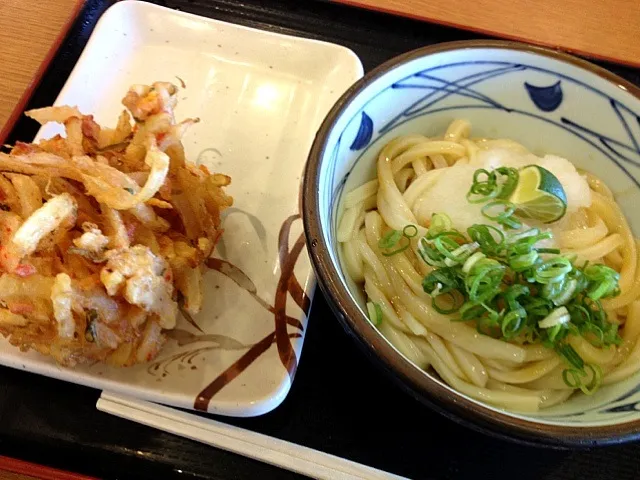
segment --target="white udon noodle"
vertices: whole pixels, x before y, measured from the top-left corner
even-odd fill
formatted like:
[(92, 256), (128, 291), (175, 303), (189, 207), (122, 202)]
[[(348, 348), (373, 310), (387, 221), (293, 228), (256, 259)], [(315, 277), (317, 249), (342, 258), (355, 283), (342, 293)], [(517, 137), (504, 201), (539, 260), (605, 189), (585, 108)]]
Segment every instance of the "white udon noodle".
[[(566, 365), (556, 352), (541, 345), (519, 345), (478, 333), (473, 325), (451, 321), (451, 317), (437, 312), (431, 307), (431, 297), (422, 290), (422, 278), (433, 269), (417, 255), (417, 239), (425, 234), (430, 218), (421, 218), (419, 206), (421, 193), (436, 181), (440, 172), (455, 163), (468, 162), (482, 149), (505, 148), (521, 153), (528, 152), (523, 146), (510, 140), (470, 139), (470, 122), (455, 119), (442, 138), (429, 138), (419, 135), (400, 136), (384, 146), (377, 159), (377, 178), (358, 187), (346, 194), (337, 235), (342, 251), (343, 264), (352, 280), (363, 287), (368, 300), (380, 305), (383, 315), (379, 330), (400, 352), (422, 369), (432, 367), (447, 384), (470, 397), (514, 411), (535, 411), (564, 402), (574, 391), (563, 382), (562, 372)], [(640, 369), (640, 271), (638, 267), (638, 244), (609, 188), (592, 174), (585, 173), (592, 193), (592, 206), (576, 211), (566, 224), (570, 226), (555, 237), (563, 251), (571, 250), (594, 262), (606, 264), (620, 272), (621, 295), (602, 301), (610, 321), (620, 324), (621, 345), (597, 349), (580, 336), (569, 336), (569, 342), (586, 362), (600, 365), (604, 374), (603, 385), (623, 381)], [(382, 256), (377, 243), (388, 229), (402, 230), (408, 224), (417, 225), (418, 235), (411, 240), (411, 248), (391, 256)]]

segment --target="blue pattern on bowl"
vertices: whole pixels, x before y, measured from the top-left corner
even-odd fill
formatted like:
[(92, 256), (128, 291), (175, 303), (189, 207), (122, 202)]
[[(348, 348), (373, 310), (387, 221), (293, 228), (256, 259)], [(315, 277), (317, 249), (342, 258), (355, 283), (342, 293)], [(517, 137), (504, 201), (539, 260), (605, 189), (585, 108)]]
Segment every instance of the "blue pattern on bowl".
[[(529, 52), (485, 48), (448, 51), (413, 60), (390, 71), (376, 79), (354, 98), (337, 119), (329, 137), (323, 161), (328, 168), (321, 171), (319, 201), (324, 235), (334, 263), (339, 266), (337, 246), (334, 241), (338, 206), (346, 183), (350, 189), (373, 177), (375, 157), (382, 145), (398, 134), (418, 132), (428, 135), (439, 135), (453, 118), (469, 118), (473, 124), (472, 135), (513, 138), (537, 153), (553, 153), (565, 157), (598, 175), (611, 187), (635, 232), (640, 231), (640, 212), (633, 208), (640, 200), (640, 100), (597, 75), (562, 61)], [(605, 425), (640, 419), (640, 375), (619, 384), (603, 388), (592, 397), (576, 396), (563, 405), (532, 415), (512, 415), (546, 423), (578, 426)], [(339, 268), (342, 279), (349, 288), (353, 298), (363, 309), (362, 296)]]
[(362, 111), (361, 114), (361, 119), (360, 126), (358, 132), (351, 145), (349, 149), (353, 151), (360, 150), (368, 145), (371, 140), (373, 134), (374, 128), (373, 121), (366, 112)]
[(533, 103), (542, 111), (549, 112), (556, 110), (562, 102), (563, 98), (563, 94), (561, 84), (561, 80), (558, 80), (554, 85), (544, 87), (532, 85), (526, 82), (524, 84)]

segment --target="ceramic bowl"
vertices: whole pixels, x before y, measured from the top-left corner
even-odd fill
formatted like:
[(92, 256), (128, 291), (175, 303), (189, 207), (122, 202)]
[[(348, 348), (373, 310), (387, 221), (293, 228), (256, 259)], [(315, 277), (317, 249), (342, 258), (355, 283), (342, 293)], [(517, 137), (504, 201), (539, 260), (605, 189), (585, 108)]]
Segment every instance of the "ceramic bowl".
[(566, 54), (511, 42), (491, 41), (473, 41), (441, 44), (416, 50), (392, 59), (369, 73), (345, 93), (330, 112), (318, 132), (310, 154), (304, 178), (303, 211), (309, 251), (322, 288), (343, 325), (373, 359), (421, 401), (466, 424), (516, 441), (559, 446), (584, 446), (622, 442), (640, 438), (640, 376), (636, 375), (624, 382), (602, 388), (592, 396), (575, 395), (562, 405), (533, 414), (514, 413), (490, 406), (459, 393), (445, 384), (435, 373), (423, 371), (396, 350), (366, 319), (363, 294), (347, 277), (340, 264), (335, 236), (338, 206), (345, 185), (357, 186), (374, 177), (376, 157), (382, 146), (394, 136), (416, 132), (429, 136), (440, 135), (454, 118), (466, 118), (472, 122), (472, 136), (513, 138), (538, 154), (551, 153), (571, 159), (573, 163), (598, 175), (612, 188), (637, 236), (640, 230), (640, 133), (640, 89), (604, 69)]

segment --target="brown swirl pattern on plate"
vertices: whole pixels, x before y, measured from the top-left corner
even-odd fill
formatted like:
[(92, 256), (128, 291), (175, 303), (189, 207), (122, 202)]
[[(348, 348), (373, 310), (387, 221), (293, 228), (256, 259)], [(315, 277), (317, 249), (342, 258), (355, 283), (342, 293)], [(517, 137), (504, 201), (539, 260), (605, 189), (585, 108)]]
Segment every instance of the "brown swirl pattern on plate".
[[(289, 241), (292, 226), (296, 220), (300, 220), (300, 214), (288, 216), (281, 226), (278, 237), (278, 258), (280, 266), (280, 272), (272, 306), (259, 296), (254, 282), (242, 270), (231, 263), (220, 258), (207, 259), (206, 266), (221, 273), (252, 296), (257, 303), (274, 316), (274, 330), (257, 342), (247, 345), (225, 335), (205, 333), (192, 317), (185, 316), (186, 321), (202, 333), (195, 334), (178, 328), (166, 334), (181, 346), (204, 342), (212, 344), (177, 353), (166, 358), (160, 359), (150, 364), (147, 370), (149, 374), (161, 377), (168, 375), (170, 366), (177, 365), (179, 369), (196, 369), (193, 361), (202, 354), (215, 350), (248, 350), (208, 384), (195, 398), (194, 405), (195, 410), (207, 411), (211, 399), (221, 390), (241, 374), (275, 343), (281, 363), (293, 381), (298, 362), (292, 343), (292, 339), (302, 337), (304, 328), (300, 320), (287, 314), (287, 300), (289, 295), (308, 317), (311, 300), (296, 277), (294, 271), (297, 261), (305, 246), (304, 234), (300, 234), (291, 247)], [(287, 326), (293, 326), (297, 331), (293, 333), (288, 333)]]

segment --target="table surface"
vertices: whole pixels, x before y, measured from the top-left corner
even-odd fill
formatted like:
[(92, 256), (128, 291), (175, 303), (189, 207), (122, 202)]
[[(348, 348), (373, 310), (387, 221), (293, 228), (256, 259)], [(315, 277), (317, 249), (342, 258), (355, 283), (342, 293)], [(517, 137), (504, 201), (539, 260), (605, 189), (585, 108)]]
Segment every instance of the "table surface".
[(640, 66), (640, 43), (637, 38), (640, 27), (640, 1), (634, 0), (475, 0), (333, 0), (340, 2), (431, 21), (485, 33), (562, 49), (596, 58)]
[(85, 0), (1, 0), (0, 5), (0, 75), (0, 84), (2, 88), (2, 101), (0, 105), (0, 142), (4, 139), (11, 125), (22, 111), (35, 85), (52, 58), (83, 4)]
[[(610, 478), (621, 480), (637, 478), (640, 467), (640, 443), (583, 451), (554, 451), (521, 446), (494, 439), (460, 426), (417, 403), (371, 365), (340, 326), (318, 290), (314, 301), (299, 369), (287, 400), (275, 411), (259, 418), (220, 420), (357, 461), (412, 478), (474, 478), (511, 479), (515, 473), (519, 480), (537, 479)], [(293, 479), (299, 476), (239, 456), (98, 412), (95, 406), (99, 391), (15, 370), (0, 367), (0, 454), (101, 478)], [(474, 34), (316, 0), (163, 0), (162, 5), (258, 28), (335, 42), (354, 50), (367, 70), (400, 53), (423, 45), (452, 40), (479, 38)], [(113, 0), (88, 0), (71, 32), (32, 97), (29, 107), (50, 105), (70, 73), (98, 17)], [(37, 128), (23, 118), (15, 127), (8, 140), (30, 140)], [(608, 68), (640, 86), (640, 71), (604, 64)]]

